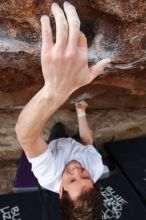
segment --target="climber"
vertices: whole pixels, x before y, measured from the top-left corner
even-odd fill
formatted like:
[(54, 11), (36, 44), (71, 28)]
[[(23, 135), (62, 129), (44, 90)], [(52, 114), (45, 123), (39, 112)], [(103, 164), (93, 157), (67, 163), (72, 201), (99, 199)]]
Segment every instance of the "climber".
[[(103, 59), (95, 65), (90, 68), (88, 66), (88, 55), (87, 40), (84, 34), (80, 30), (80, 21), (74, 6), (67, 2), (63, 4), (64, 12), (57, 3), (53, 3), (51, 8), (56, 24), (56, 43), (53, 42), (52, 32), (49, 17), (45, 15), (41, 17), (42, 39), (41, 60), (42, 72), (44, 79), (44, 85), (38, 92), (29, 102), (24, 108), (20, 114), (15, 128), (18, 139), (28, 159), (32, 165), (32, 170), (34, 174), (43, 188), (59, 193), (62, 205), (62, 210), (68, 219), (100, 219), (101, 203), (100, 190), (95, 184), (102, 174), (104, 167), (100, 155), (92, 145), (93, 141), (91, 133), (85, 129), (87, 125), (84, 117), (85, 112), (80, 110), (79, 105), (77, 108), (80, 134), (83, 144), (80, 143), (71, 138), (60, 138), (53, 140), (47, 145), (41, 134), (43, 128), (51, 116), (69, 98), (72, 93), (81, 87), (88, 84), (96, 77), (101, 74), (104, 68), (110, 63), (110, 59)], [(84, 125), (85, 126), (81, 126), (81, 120)]]

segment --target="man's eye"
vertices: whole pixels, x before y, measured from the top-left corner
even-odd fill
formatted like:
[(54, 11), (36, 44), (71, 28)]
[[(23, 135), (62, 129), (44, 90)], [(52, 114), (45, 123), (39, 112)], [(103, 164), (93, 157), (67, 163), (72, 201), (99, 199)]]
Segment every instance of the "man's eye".
[(69, 181), (72, 183), (76, 181), (73, 179)]

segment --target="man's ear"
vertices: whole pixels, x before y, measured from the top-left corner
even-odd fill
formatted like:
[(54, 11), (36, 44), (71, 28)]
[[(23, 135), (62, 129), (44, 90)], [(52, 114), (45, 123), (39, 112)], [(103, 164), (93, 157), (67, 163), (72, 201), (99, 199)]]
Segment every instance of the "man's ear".
[(63, 187), (61, 183), (60, 192), (59, 190), (59, 195), (60, 199), (61, 199), (63, 192)]

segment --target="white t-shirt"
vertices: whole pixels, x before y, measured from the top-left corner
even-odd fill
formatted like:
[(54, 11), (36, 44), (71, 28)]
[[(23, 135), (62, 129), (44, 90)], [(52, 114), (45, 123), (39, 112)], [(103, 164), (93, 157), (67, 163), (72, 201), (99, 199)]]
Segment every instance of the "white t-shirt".
[(72, 160), (76, 160), (81, 163), (82, 166), (88, 170), (94, 182), (95, 182), (100, 178), (104, 171), (104, 167), (101, 156), (92, 145), (83, 145), (71, 138), (61, 138), (54, 140), (49, 143), (48, 148), (44, 153), (39, 156), (34, 158), (28, 159), (29, 161), (32, 165), (32, 171), (38, 180), (39, 184), (44, 188), (54, 192), (59, 193), (60, 187), (61, 186), (62, 174), (67, 163)]

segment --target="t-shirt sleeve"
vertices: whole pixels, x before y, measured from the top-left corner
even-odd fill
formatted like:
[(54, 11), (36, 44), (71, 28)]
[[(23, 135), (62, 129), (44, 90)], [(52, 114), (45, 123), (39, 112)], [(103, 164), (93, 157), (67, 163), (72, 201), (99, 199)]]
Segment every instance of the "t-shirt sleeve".
[(87, 147), (86, 157), (86, 161), (88, 168), (89, 169), (92, 176), (94, 182), (96, 182), (102, 175), (104, 171), (104, 167), (101, 154), (96, 150), (94, 146), (90, 145), (85, 146)]
[(28, 157), (28, 159), (32, 166), (32, 171), (38, 180), (39, 184), (44, 187), (49, 185), (50, 184), (54, 181), (55, 173), (55, 157), (52, 152), (50, 148), (48, 146), (48, 148), (44, 153), (37, 157), (29, 159)]

